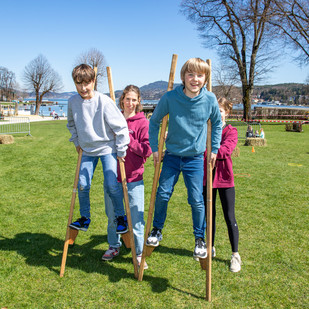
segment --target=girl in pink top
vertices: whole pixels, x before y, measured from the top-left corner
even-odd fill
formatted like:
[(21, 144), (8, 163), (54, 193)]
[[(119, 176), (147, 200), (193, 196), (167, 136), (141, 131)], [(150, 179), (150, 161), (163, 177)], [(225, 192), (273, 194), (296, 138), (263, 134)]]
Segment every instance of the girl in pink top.
[[(143, 180), (144, 166), (146, 159), (152, 154), (149, 142), (149, 136), (148, 132), (149, 128), (149, 122), (142, 111), (140, 90), (137, 86), (129, 85), (124, 90), (119, 100), (119, 105), (127, 122), (130, 138), (130, 140), (124, 161), (126, 176), (130, 208), (137, 259), (139, 264), (140, 264), (144, 241), (144, 184)], [(110, 260), (119, 254), (120, 249), (119, 248), (110, 247), (105, 253), (102, 258), (104, 260)], [(117, 172), (119, 185), (119, 191), (122, 195), (121, 177), (119, 163)], [(107, 236), (113, 239), (117, 236), (115, 231), (109, 231)], [(146, 263), (144, 269), (148, 268)]]
[[(222, 120), (222, 137), (220, 147), (218, 151), (217, 157), (213, 173), (213, 227), (212, 242), (213, 246), (212, 251), (212, 257), (216, 256), (214, 244), (216, 227), (215, 229), (216, 206), (216, 195), (218, 190), (221, 202), (225, 220), (227, 225), (229, 237), (232, 249), (232, 256), (230, 266), (230, 270), (233, 272), (238, 272), (241, 268), (241, 260), (238, 251), (239, 229), (235, 217), (235, 193), (233, 169), (231, 155), (237, 144), (238, 138), (237, 129), (231, 126), (226, 124), (226, 118), (232, 109), (232, 103), (224, 98), (220, 98), (218, 101)], [(206, 180), (207, 174), (206, 153), (205, 151), (204, 161), (204, 198), (205, 208), (207, 199)]]

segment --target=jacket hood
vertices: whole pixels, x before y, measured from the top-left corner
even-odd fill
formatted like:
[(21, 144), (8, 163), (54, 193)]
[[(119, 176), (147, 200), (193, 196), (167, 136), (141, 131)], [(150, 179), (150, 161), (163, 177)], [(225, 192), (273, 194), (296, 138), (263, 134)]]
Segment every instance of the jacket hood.
[(127, 122), (131, 122), (132, 120), (132, 122), (137, 120), (144, 119), (145, 117), (144, 112), (138, 112), (137, 114), (131, 117), (126, 119)]
[(191, 98), (185, 95), (184, 90), (183, 92), (184, 87), (185, 86), (181, 85), (175, 88), (175, 89), (179, 95), (187, 100), (194, 102), (194, 101), (198, 101), (202, 98), (201, 97), (205, 96), (208, 91), (205, 87), (202, 87), (200, 91), (199, 95), (193, 98)]

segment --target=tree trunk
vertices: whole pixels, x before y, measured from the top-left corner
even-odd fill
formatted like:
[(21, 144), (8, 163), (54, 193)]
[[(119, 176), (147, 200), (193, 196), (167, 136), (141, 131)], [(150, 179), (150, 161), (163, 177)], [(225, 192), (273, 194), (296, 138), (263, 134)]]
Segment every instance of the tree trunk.
[(42, 101), (39, 95), (39, 92), (36, 92), (36, 104), (35, 115), (38, 115), (40, 110), (41, 102)]
[(251, 106), (251, 96), (252, 92), (249, 86), (247, 85), (243, 85), (243, 118), (246, 122), (247, 121), (252, 119)]

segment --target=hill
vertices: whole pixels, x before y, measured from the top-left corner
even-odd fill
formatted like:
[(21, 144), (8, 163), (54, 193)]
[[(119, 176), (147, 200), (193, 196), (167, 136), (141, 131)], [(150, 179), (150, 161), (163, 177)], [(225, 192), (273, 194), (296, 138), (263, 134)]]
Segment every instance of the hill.
[[(284, 83), (286, 84), (266, 85), (256, 85), (253, 92), (253, 98), (265, 101), (278, 101), (284, 103), (309, 105), (309, 85), (296, 83)], [(142, 98), (145, 100), (159, 100), (167, 90), (168, 82), (164, 81), (157, 81), (140, 87)], [(234, 101), (241, 102), (242, 95), (241, 91), (241, 87), (213, 86), (213, 92), (218, 96), (225, 96)], [(43, 99), (67, 99), (77, 93), (73, 91), (71, 92), (55, 93), (53, 92), (46, 95)], [(117, 99), (121, 96), (122, 90), (118, 90), (114, 92)], [(175, 83), (174, 88), (179, 85)]]

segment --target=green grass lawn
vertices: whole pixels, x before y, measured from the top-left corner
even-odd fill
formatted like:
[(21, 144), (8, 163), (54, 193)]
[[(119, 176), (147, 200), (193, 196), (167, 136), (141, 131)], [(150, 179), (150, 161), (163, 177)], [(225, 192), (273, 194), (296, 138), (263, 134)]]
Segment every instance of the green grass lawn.
[[(143, 282), (138, 282), (134, 277), (134, 271), (130, 251), (123, 246), (119, 257), (110, 262), (101, 262), (101, 256), (108, 247), (106, 234), (107, 220), (104, 209), (102, 183), (102, 169), (100, 164), (95, 172), (91, 194), (92, 208), (92, 223), (87, 233), (80, 232), (74, 246), (69, 250), (64, 277), (59, 277), (62, 254), (72, 192), (77, 156), (74, 146), (68, 140), (70, 136), (65, 121), (31, 123), (31, 136), (15, 135), (15, 143), (10, 145), (0, 145), (0, 206), (1, 214), (0, 237), (0, 307), (15, 308), (234, 308), (309, 308), (308, 208), (309, 196), (308, 182), (309, 168), (309, 126), (304, 126), (303, 133), (285, 132), (284, 125), (263, 125), (267, 140), (267, 147), (255, 147), (254, 154), (251, 147), (243, 146), (244, 141), (239, 141), (240, 156), (233, 159), (236, 188), (236, 216), (240, 231), (239, 251), (243, 262), (241, 273), (229, 272), (229, 264), (231, 251), (223, 215), (218, 200), (216, 246), (217, 255), (212, 264), (212, 303), (205, 302), (206, 274), (192, 258), (194, 242), (190, 209), (185, 187), (181, 176), (169, 205), (167, 221), (163, 233), (164, 239), (147, 260), (149, 267), (144, 273)], [(151, 157), (145, 167), (145, 221), (147, 216), (154, 170)], [(78, 199), (73, 217), (78, 218)]]

